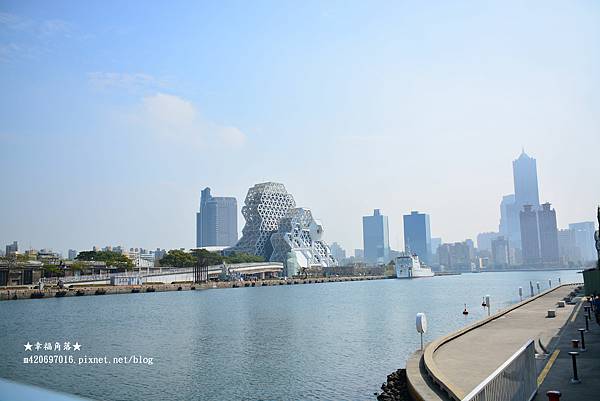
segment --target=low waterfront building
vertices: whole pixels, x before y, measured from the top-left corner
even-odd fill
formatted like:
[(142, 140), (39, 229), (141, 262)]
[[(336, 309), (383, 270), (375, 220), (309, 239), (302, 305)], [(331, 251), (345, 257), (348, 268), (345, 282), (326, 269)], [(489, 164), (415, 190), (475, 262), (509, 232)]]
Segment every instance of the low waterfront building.
[(110, 279), (110, 284), (114, 286), (123, 286), (138, 285), (142, 285), (143, 281), (141, 276), (120, 276), (116, 275), (118, 276), (111, 276)]
[(43, 275), (42, 262), (34, 261), (19, 262), (12, 260), (0, 260), (0, 286), (7, 286), (30, 285), (38, 282)]

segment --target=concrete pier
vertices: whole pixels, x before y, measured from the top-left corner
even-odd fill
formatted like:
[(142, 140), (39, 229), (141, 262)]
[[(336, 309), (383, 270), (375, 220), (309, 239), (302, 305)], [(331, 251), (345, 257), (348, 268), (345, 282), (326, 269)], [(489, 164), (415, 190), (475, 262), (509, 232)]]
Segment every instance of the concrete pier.
[[(429, 343), (423, 353), (417, 352), (407, 361), (407, 381), (414, 400), (430, 401), (446, 400), (450, 399), (461, 400), (472, 390), (488, 377), (530, 339), (534, 339), (536, 346), (536, 353), (543, 354), (543, 348), (550, 349), (557, 343), (559, 334), (573, 313), (575, 305), (568, 304), (558, 309), (557, 304), (570, 294), (575, 289), (576, 285), (564, 285), (549, 290), (535, 297), (523, 301), (463, 329)], [(551, 318), (547, 317), (548, 310), (554, 310), (557, 317)], [(544, 360), (537, 363), (540, 371)]]
[[(210, 281), (205, 283), (195, 284), (190, 282), (174, 283), (150, 283), (142, 285), (132, 286), (91, 285), (77, 286), (74, 285), (69, 288), (61, 289), (57, 287), (46, 286), (43, 291), (24, 286), (22, 287), (0, 288), (0, 300), (37, 299), (46, 299), (61, 296), (65, 297), (87, 295), (98, 296), (97, 291), (105, 293), (101, 295), (118, 294), (145, 293), (151, 288), (150, 292), (179, 291), (208, 289), (221, 288), (240, 288), (285, 285), (309, 284), (372, 280), (376, 280), (385, 279), (385, 276), (343, 276), (341, 277), (314, 277), (303, 279), (298, 278), (285, 280), (281, 279), (275, 279), (248, 281)], [(43, 293), (43, 297), (37, 298), (39, 293)]]

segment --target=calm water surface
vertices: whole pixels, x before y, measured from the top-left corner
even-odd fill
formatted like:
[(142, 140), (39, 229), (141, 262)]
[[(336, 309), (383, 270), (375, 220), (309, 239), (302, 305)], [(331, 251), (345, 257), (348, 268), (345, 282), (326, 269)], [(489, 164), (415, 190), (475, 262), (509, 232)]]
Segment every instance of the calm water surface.
[[(490, 294), (493, 311), (519, 301), (517, 289), (520, 285), (529, 294), (529, 281), (539, 281), (543, 289), (548, 288), (548, 278), (555, 284), (560, 276), (563, 283), (582, 281), (582, 277), (574, 271), (468, 274), (412, 280), (390, 280), (141, 294), (76, 297), (0, 302), (0, 377), (103, 400), (374, 400), (374, 394), (390, 372), (405, 365), (406, 358), (419, 346), (419, 338), (413, 325), (416, 312), (426, 312), (429, 324), (428, 341), (483, 317), (482, 295)], [(113, 357), (136, 355), (153, 358), (153, 365), (32, 365), (23, 363), (23, 357), (34, 354), (88, 356)], [(27, 343), (76, 341), (82, 344), (81, 352), (25, 352), (23, 344)], [(471, 312), (466, 318), (462, 315), (464, 302)]]

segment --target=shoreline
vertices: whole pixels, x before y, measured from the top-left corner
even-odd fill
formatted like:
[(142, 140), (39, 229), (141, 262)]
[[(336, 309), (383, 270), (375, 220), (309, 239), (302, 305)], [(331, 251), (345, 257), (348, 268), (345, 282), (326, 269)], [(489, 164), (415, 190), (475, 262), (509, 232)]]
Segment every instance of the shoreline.
[(121, 286), (105, 285), (92, 285), (78, 286), (74, 285), (68, 288), (48, 287), (41, 291), (34, 288), (6, 288), (0, 289), (0, 301), (32, 299), (43, 299), (82, 296), (94, 296), (124, 294), (146, 293), (159, 292), (201, 290), (225, 288), (238, 288), (272, 286), (312, 284), (322, 283), (379, 280), (389, 278), (385, 276), (344, 276), (340, 277), (330, 277), (298, 279), (271, 279), (251, 281), (230, 281), (199, 283), (184, 282), (178, 283), (151, 283), (139, 285), (125, 285)]

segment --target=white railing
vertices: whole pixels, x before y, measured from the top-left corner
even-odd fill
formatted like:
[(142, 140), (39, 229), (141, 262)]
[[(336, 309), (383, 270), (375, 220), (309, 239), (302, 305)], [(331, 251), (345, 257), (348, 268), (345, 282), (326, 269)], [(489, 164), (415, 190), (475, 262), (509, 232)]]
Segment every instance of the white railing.
[(537, 392), (537, 382), (535, 360), (535, 349), (534, 340), (531, 339), (489, 376), (466, 396), (462, 401), (531, 401)]

